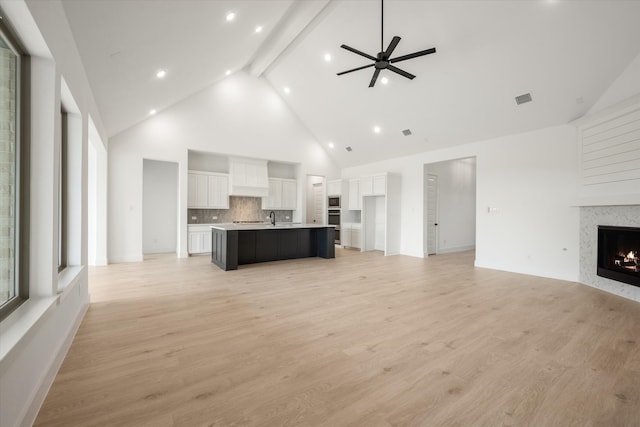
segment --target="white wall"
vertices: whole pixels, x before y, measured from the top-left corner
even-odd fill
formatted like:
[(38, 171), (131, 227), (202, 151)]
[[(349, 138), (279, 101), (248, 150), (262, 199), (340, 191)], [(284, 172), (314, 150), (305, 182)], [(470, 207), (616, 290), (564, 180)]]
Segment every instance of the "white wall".
[[(402, 213), (401, 254), (423, 257), (423, 171), (424, 164), (475, 156), (477, 172), (476, 201), (476, 266), (577, 281), (578, 277), (578, 209), (571, 206), (574, 200), (577, 180), (576, 133), (574, 126), (563, 125), (521, 134), (508, 136), (440, 150), (344, 169), (343, 179), (387, 171), (400, 174), (402, 183), (401, 198)], [(498, 212), (490, 214), (486, 211), (489, 206), (498, 208)]]
[(339, 170), (337, 166), (286, 105), (277, 93), (261, 78), (255, 78), (240, 72), (111, 138), (109, 142), (109, 262), (141, 261), (142, 254), (142, 158), (148, 158), (179, 163), (179, 256), (187, 256), (187, 184), (188, 150), (243, 156), (299, 164), (296, 170), (299, 187), (298, 209), (294, 213), (293, 221), (300, 221), (306, 217), (306, 201), (303, 191), (306, 175), (339, 176)]
[(640, 53), (627, 67), (607, 90), (601, 96), (597, 102), (592, 106), (587, 115), (593, 114), (626, 100), (636, 94), (640, 94)]
[(88, 188), (88, 264), (98, 266), (107, 264), (107, 152), (96, 129), (90, 115), (89, 118), (89, 131)]
[(475, 228), (476, 218), (476, 173), (475, 158), (467, 158), (429, 164), (425, 168), (425, 173), (438, 175), (438, 197), (437, 201), (438, 217), (438, 253), (444, 253), (474, 249), (476, 238)]
[[(0, 323), (1, 344), (0, 349), (0, 425), (10, 427), (21, 425), (31, 425), (63, 359), (89, 303), (87, 270), (87, 154), (89, 114), (93, 117), (97, 133), (106, 137), (95, 102), (61, 4), (58, 0), (43, 1), (0, 0), (0, 4), (9, 22), (15, 29), (32, 59), (31, 76), (31, 97), (30, 238), (29, 280), (30, 298)], [(75, 265), (61, 274), (57, 274), (57, 217), (58, 211), (57, 188), (57, 154), (60, 147), (60, 125), (61, 83), (63, 79), (66, 85), (64, 91), (73, 98), (79, 113), (76, 137), (81, 138), (72, 159), (81, 166), (71, 171), (75, 225), (70, 235), (72, 261)]]
[(143, 164), (143, 253), (148, 254), (177, 252), (178, 183), (178, 163), (166, 162), (144, 159)]
[(229, 160), (227, 156), (224, 156), (213, 153), (208, 153), (189, 151), (188, 154), (188, 166), (189, 170), (222, 173), (229, 173)]

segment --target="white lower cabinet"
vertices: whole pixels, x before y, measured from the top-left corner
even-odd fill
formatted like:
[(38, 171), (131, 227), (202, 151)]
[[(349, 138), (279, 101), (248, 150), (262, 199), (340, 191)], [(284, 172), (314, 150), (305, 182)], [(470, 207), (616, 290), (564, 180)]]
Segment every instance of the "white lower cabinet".
[(211, 252), (211, 230), (209, 225), (188, 225), (188, 250), (189, 254), (205, 254)]
[(351, 234), (350, 225), (346, 223), (341, 224), (340, 235), (340, 244), (344, 247), (351, 247)]
[(351, 233), (351, 247), (357, 248), (361, 248), (361, 231), (360, 224), (357, 224), (357, 228), (352, 228)]
[(343, 247), (361, 248), (361, 223), (343, 223), (341, 227), (340, 234), (341, 243)]

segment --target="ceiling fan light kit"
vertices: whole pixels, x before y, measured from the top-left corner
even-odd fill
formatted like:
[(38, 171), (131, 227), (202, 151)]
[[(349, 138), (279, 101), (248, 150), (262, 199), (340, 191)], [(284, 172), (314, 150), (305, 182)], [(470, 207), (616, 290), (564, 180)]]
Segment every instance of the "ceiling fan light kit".
[(371, 67), (375, 68), (369, 87), (374, 87), (381, 70), (387, 69), (409, 79), (415, 78), (416, 76), (401, 69), (393, 65), (394, 63), (430, 54), (435, 53), (436, 49), (432, 48), (393, 58), (391, 56), (401, 39), (399, 36), (394, 36), (385, 51), (384, 48), (384, 0), (381, 0), (381, 51), (375, 57), (359, 50), (344, 44), (341, 45), (342, 48), (356, 54), (364, 57), (374, 62), (370, 64), (341, 72), (337, 73), (338, 76)]

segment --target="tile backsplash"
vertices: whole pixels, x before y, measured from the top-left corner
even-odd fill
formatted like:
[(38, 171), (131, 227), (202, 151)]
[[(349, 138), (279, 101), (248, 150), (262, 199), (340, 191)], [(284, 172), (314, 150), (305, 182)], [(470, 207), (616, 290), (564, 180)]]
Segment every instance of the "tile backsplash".
[[(234, 221), (260, 221), (267, 222), (270, 210), (262, 210), (262, 199), (258, 197), (251, 197), (229, 196), (229, 209), (188, 209), (188, 224), (230, 223)], [(292, 222), (292, 210), (276, 210), (276, 222)], [(217, 217), (217, 219), (212, 218)]]

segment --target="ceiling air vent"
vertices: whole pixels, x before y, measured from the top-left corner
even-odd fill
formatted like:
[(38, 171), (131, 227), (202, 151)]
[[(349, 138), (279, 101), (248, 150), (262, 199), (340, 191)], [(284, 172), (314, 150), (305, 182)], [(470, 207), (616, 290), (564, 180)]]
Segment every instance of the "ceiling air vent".
[(527, 94), (520, 95), (515, 97), (515, 98), (517, 105), (520, 105), (532, 101), (532, 98), (530, 93), (525, 93)]
[(352, 150), (353, 149), (349, 146), (348, 146), (345, 148), (347, 152), (351, 152)]
[(409, 136), (413, 134), (412, 133), (410, 129), (404, 129), (406, 130), (402, 130), (402, 134), (405, 136)]

